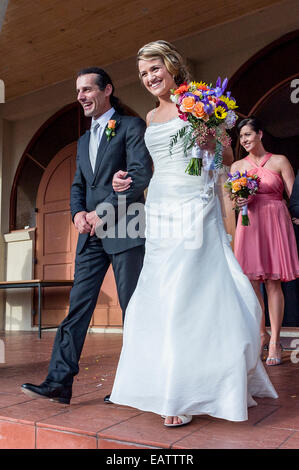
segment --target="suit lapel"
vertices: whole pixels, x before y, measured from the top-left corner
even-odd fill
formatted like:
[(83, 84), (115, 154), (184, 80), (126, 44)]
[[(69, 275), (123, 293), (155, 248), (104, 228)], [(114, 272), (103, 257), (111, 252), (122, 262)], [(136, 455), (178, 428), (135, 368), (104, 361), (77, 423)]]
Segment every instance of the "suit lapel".
[(89, 154), (89, 149), (90, 131), (88, 130), (82, 138), (81, 142), (81, 146), (83, 146), (83, 157), (81, 161), (81, 167), (86, 176), (86, 179), (90, 182), (92, 182), (94, 178), (94, 174), (91, 166)]
[[(96, 177), (104, 159), (105, 154), (109, 146), (110, 141), (108, 141), (105, 131), (106, 127), (103, 133), (98, 149), (95, 170), (93, 174), (93, 182), (95, 181)], [(116, 120), (116, 134), (118, 128), (120, 124), (120, 115), (116, 112), (112, 115), (111, 120)], [(112, 139), (117, 137), (115, 136), (116, 137), (112, 137)], [(91, 164), (90, 167), (91, 169)]]

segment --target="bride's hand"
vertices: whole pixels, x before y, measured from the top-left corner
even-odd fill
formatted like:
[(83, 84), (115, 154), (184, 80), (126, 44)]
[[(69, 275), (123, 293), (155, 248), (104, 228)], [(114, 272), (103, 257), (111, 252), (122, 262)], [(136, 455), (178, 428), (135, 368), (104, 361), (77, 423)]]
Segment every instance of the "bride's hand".
[(128, 172), (127, 172), (120, 170), (114, 174), (112, 182), (112, 186), (115, 192), (121, 192), (126, 190), (130, 188), (132, 181), (131, 177), (126, 178)]

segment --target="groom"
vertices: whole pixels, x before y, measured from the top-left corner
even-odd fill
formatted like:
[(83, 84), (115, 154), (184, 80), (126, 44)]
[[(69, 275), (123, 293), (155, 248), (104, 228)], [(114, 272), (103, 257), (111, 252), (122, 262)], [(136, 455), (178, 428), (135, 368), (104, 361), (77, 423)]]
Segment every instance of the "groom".
[[(113, 96), (114, 87), (108, 74), (102, 69), (94, 67), (80, 71), (77, 78), (77, 98), (83, 108), (85, 116), (92, 118), (91, 127), (78, 141), (76, 171), (71, 190), (71, 211), (74, 224), (79, 233), (75, 263), (74, 283), (71, 291), (69, 313), (59, 327), (55, 339), (47, 377), (41, 385), (26, 383), (22, 385), (22, 391), (32, 397), (41, 397), (69, 404), (71, 399), (73, 378), (79, 371), (78, 364), (88, 328), (105, 275), (111, 263), (114, 271), (120, 305), (124, 314), (130, 298), (135, 289), (142, 266), (144, 254), (144, 238), (140, 235), (131, 239), (127, 233), (118, 234), (118, 225), (127, 226), (132, 217), (118, 207), (118, 197), (112, 187), (113, 174), (119, 170), (128, 171), (128, 179), (131, 183), (130, 188), (123, 192), (127, 206), (131, 203), (144, 203), (143, 193), (149, 182), (152, 175), (151, 160), (144, 143), (145, 122), (137, 117), (120, 115), (118, 111), (118, 100)], [(99, 238), (94, 234), (104, 227), (105, 214), (110, 205), (116, 215), (116, 219), (111, 236)]]

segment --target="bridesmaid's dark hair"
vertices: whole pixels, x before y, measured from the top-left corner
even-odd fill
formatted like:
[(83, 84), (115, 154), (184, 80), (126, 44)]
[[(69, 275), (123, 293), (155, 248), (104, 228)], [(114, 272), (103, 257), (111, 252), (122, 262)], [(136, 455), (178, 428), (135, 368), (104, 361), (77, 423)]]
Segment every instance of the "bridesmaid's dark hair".
[(237, 126), (237, 127), (239, 134), (243, 126), (249, 125), (257, 134), (259, 131), (263, 131), (263, 128), (261, 123), (258, 119), (254, 117), (250, 117), (250, 118), (243, 119)]
[(112, 107), (120, 114), (124, 114), (124, 110), (122, 104), (118, 98), (114, 96), (114, 86), (112, 81), (110, 77), (106, 71), (98, 67), (89, 67), (80, 70), (77, 74), (77, 78), (83, 75), (90, 74), (95, 74), (97, 75), (95, 83), (96, 83), (101, 91), (104, 91), (107, 85), (110, 84), (112, 87), (112, 92), (110, 96), (110, 102)]

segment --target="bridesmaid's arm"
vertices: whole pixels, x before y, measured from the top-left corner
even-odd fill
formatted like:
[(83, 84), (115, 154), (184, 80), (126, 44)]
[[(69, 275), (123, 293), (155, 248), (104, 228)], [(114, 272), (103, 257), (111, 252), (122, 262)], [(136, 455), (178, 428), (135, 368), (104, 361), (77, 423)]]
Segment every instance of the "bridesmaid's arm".
[(241, 171), (240, 166), (240, 160), (236, 161), (231, 164), (230, 170), (231, 175), (232, 174), (238, 171)]
[(233, 164), (234, 158), (233, 152), (231, 147), (227, 147), (229, 148), (225, 148), (223, 152), (223, 165), (227, 166), (231, 166)]

